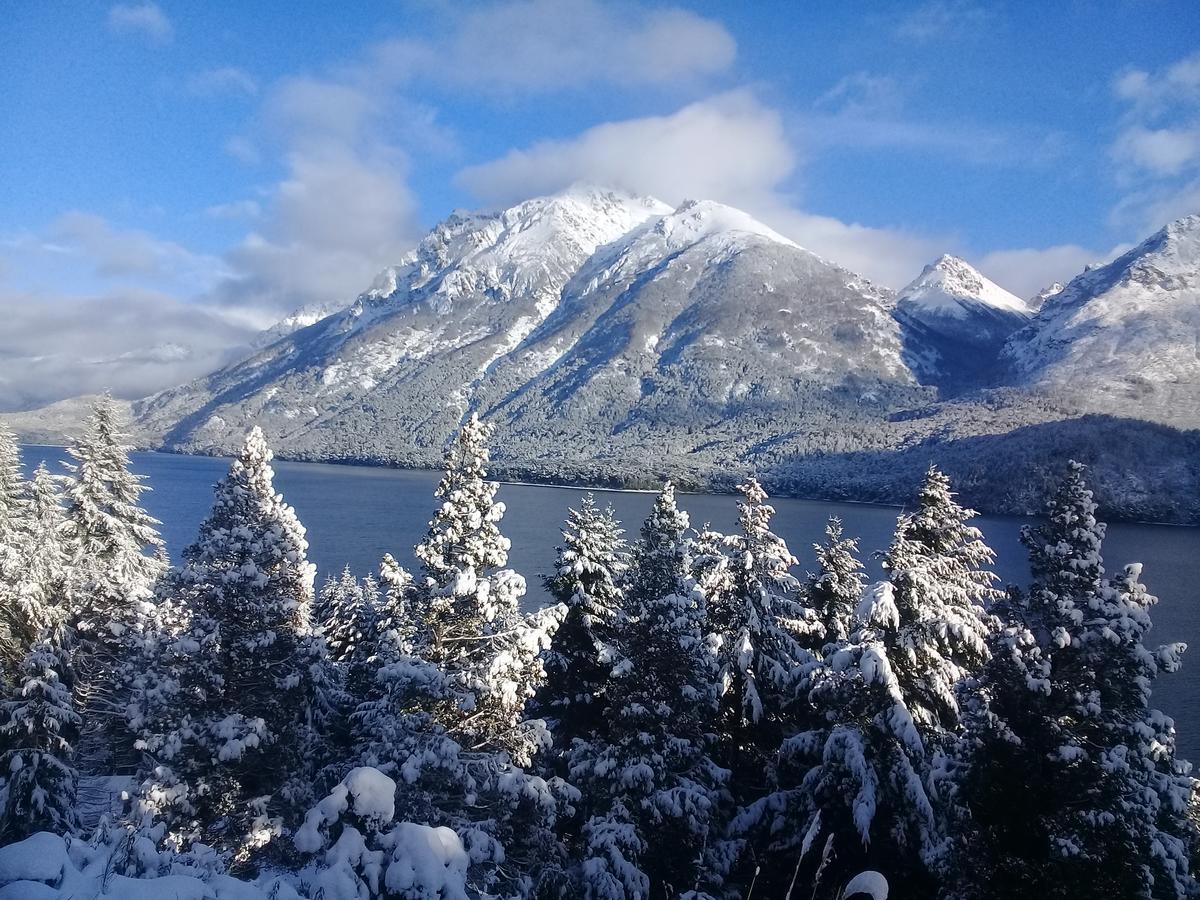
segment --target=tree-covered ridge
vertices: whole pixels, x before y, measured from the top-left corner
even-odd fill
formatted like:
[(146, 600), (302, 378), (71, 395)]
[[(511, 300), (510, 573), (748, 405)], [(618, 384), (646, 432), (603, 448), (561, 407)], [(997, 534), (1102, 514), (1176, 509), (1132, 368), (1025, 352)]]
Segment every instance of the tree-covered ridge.
[[(1200, 896), (1191, 868), (1200, 834), (1191, 765), (1176, 757), (1173, 722), (1152, 706), (1154, 679), (1179, 667), (1184, 647), (1147, 644), (1152, 604), (1135, 563), (1110, 576), (1102, 558), (1104, 533), (1083, 465), (1068, 465), (1039, 525), (1024, 532), (1034, 578), (1028, 587), (997, 589), (990, 550), (943, 472), (931, 466), (883, 556), (884, 580), (868, 582), (855, 541), (832, 519), (812, 573), (799, 572), (760, 483), (745, 480), (736, 533), (693, 528), (668, 481), (633, 541), (590, 495), (569, 515), (549, 587), (556, 604), (531, 614), (519, 609), (525, 579), (509, 568), (504, 506), (488, 478), (490, 426), (472, 416), (448, 450), (427, 533), (408, 568), (386, 554), (376, 576), (343, 571), (317, 591), (303, 526), (273, 484), (272, 455), (259, 429), (251, 430), (181, 563), (168, 568), (111, 407), (101, 404), (65, 479), (40, 468), (25, 481), (11, 435), (0, 434), (0, 882), (32, 896), (133, 895), (140, 885), (163, 894), (350, 900), (428, 898), (838, 898), (859, 885), (895, 898), (1139, 897), (1167, 900)], [(126, 785), (124, 806), (98, 814), (87, 789), (115, 779)]]

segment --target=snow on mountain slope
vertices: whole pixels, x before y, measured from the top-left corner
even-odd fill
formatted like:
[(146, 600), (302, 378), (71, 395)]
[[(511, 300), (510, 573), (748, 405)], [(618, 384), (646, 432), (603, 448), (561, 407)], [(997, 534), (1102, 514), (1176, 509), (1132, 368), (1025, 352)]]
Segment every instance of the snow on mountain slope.
[(502, 411), (514, 432), (548, 427), (604, 438), (606, 430), (668, 414), (682, 421), (701, 407), (734, 415), (743, 408), (793, 404), (805, 393), (857, 384), (850, 395), (876, 397), (890, 385), (910, 389), (915, 381), (902, 360), (898, 328), (889, 313), (891, 294), (809, 253), (739, 210), (706, 201), (688, 202), (674, 210), (655, 200), (583, 186), (491, 213), (453, 215), (433, 229), (420, 245), (347, 308), (281, 339), (234, 366), (137, 404), (138, 422), (162, 435), (169, 448), (226, 451), (251, 423), (263, 424), (282, 453), (333, 458), (426, 455), (440, 448), (468, 408)]
[(348, 305), (344, 302), (332, 301), (311, 303), (296, 309), (259, 334), (252, 343), (253, 349), (261, 349), (301, 329), (309, 326), (344, 309)]
[(992, 282), (962, 259), (944, 254), (898, 294), (894, 315), (902, 326), (907, 361), (923, 380), (939, 385), (943, 390), (960, 391), (978, 386), (993, 377), (997, 356), (1005, 340), (1029, 321), (1031, 312), (1025, 302)]
[(857, 381), (908, 386), (915, 382), (902, 362), (897, 325), (888, 314), (890, 294), (800, 248), (736, 210), (713, 203), (688, 203), (605, 249), (568, 286), (562, 306), (522, 347), (528, 355), (554, 361), (533, 379), (510, 376), (510, 369), (521, 365), (519, 356), (502, 362), (479, 396), (486, 411), (503, 415), (516, 427), (557, 414), (598, 420), (607, 428), (702, 420), (707, 416), (732, 418), (749, 409), (798, 410), (812, 391)]
[(1144, 416), (1178, 424), (1200, 424), (1200, 214), (1175, 221), (1108, 265), (1090, 268), (1049, 299), (1027, 327), (1011, 336), (1002, 354), (1018, 383), (1029, 386), (1053, 387), (1083, 399), (1090, 408), (1134, 410)]

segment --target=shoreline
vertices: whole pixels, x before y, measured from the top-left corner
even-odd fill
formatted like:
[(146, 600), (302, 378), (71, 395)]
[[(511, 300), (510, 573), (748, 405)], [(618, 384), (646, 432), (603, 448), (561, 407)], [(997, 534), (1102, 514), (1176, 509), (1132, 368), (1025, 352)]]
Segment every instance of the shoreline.
[[(597, 493), (630, 493), (653, 494), (658, 493), (658, 488), (619, 487), (558, 480), (531, 480), (527, 478), (494, 477), (495, 482), (505, 485), (550, 488)], [(276, 454), (273, 461), (294, 464), (334, 466), (353, 469), (428, 472), (441, 472), (441, 466), (396, 465), (383, 461), (297, 458)], [(801, 495), (781, 491), (770, 496), (814, 503), (850, 504), (902, 511), (907, 508), (905, 504), (868, 500)], [(1104, 517), (1106, 522), (1167, 528), (1200, 528), (1200, 523), (1171, 522), (1125, 517), (1106, 511)], [(155, 448), (135, 448), (134, 453), (151, 453), (166, 456), (192, 457), (227, 460), (231, 457), (210, 453), (195, 453)], [(686, 489), (677, 487), (677, 492), (683, 495), (732, 496), (737, 492), (711, 487), (707, 489)], [(996, 518), (1030, 519), (1040, 518), (1040, 514), (991, 511), (981, 509), (978, 514)], [(18, 446), (66, 451), (68, 445), (19, 441)]]

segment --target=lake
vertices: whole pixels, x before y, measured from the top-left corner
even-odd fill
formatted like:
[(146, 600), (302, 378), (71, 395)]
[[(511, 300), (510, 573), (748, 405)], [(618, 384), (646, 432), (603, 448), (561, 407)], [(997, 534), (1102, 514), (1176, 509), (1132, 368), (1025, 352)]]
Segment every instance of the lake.
[[(412, 548), (422, 537), (435, 506), (433, 492), (441, 475), (436, 472), (276, 461), (276, 485), (307, 528), (311, 559), (318, 567), (318, 583), (348, 565), (359, 575), (376, 572), (381, 555), (390, 551), (405, 568), (414, 569)], [(1156, 642), (1185, 641), (1196, 649), (1197, 657), (1185, 656), (1183, 671), (1158, 679), (1154, 703), (1177, 720), (1180, 755), (1200, 762), (1200, 619), (1197, 615), (1195, 591), (1200, 582), (1200, 528), (1115, 523), (1110, 525), (1103, 550), (1109, 573), (1134, 560), (1144, 564), (1143, 581), (1161, 600), (1153, 612)], [(163, 523), (161, 530), (172, 559), (178, 561), (182, 549), (193, 540), (211, 505), (212, 486), (228, 469), (227, 459), (141, 452), (132, 454), (134, 469), (147, 477), (152, 491), (143, 496), (146, 508)], [(504, 484), (497, 495), (508, 507), (501, 529), (513, 541), (509, 564), (529, 582), (531, 606), (544, 599), (540, 576), (552, 569), (563, 519), (585, 490), (547, 486)], [(829, 515), (840, 516), (848, 536), (857, 536), (871, 576), (881, 572), (869, 554), (887, 547), (899, 510), (893, 507), (775, 498), (775, 531), (785, 538), (804, 571), (813, 565), (812, 543), (821, 539)], [(982, 515), (976, 522), (997, 554), (996, 571), (1007, 584), (1027, 581), (1026, 555), (1017, 538), (1023, 518)], [(737, 499), (731, 495), (681, 495), (679, 501), (697, 528), (707, 522), (723, 532), (736, 528)], [(610, 503), (633, 537), (652, 504), (652, 493), (596, 491), (600, 503)], [(21, 447), (28, 470), (43, 460), (55, 471), (67, 457), (61, 447)]]

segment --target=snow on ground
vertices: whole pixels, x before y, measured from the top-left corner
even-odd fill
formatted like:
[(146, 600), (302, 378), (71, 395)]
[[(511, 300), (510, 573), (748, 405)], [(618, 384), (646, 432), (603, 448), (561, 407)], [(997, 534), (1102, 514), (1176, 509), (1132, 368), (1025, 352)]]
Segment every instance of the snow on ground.
[[(124, 832), (116, 828), (109, 843), (94, 843), (43, 832), (0, 848), (0, 900), (75, 900), (97, 898), (133, 900), (361, 900), (368, 881), (376, 892), (381, 875), (384, 886), (400, 897), (465, 900), (469, 857), (455, 831), (406, 822), (393, 825), (396, 782), (375, 768), (361, 767), (352, 770), (333, 792), (310, 811), (294, 839), (296, 848), (314, 859), (302, 872), (264, 875), (251, 883), (178, 863), (160, 877), (131, 878), (115, 874), (113, 862), (124, 845)], [(335, 842), (329, 845), (334, 830), (347, 813), (369, 825), (367, 836), (346, 824)]]

